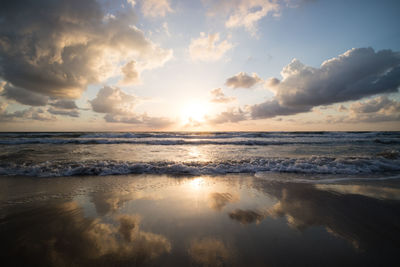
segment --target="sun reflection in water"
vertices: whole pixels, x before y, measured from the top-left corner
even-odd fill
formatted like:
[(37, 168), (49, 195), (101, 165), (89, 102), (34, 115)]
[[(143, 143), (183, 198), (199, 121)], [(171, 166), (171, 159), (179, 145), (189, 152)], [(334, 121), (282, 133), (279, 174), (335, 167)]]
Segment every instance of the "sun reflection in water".
[(197, 146), (191, 146), (187, 148), (187, 156), (188, 160), (200, 162), (205, 162), (210, 161), (210, 153), (206, 150)]
[(190, 180), (189, 184), (191, 189), (196, 190), (194, 191), (199, 191), (203, 187), (205, 182), (204, 178), (200, 177), (196, 177), (198, 178), (195, 178), (191, 180)]
[(194, 147), (190, 147), (189, 150), (189, 152), (188, 153), (191, 158), (195, 158), (197, 159), (202, 155), (199, 150), (198, 148), (193, 146)]

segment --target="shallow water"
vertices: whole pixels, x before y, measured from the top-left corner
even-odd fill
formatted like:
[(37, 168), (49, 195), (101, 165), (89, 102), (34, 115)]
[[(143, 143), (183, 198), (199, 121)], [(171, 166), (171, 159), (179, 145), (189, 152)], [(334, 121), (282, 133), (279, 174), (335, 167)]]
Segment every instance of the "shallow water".
[(64, 177), (41, 178), (33, 177), (0, 177), (0, 235), (3, 266), (85, 266), (89, 265), (106, 266), (282, 266), (288, 265), (305, 266), (336, 266), (340, 265), (377, 266), (396, 266), (400, 247), (400, 186), (396, 179), (376, 181), (369, 180), (321, 183), (299, 183), (293, 174), (270, 174), (258, 176), (251, 174), (235, 174), (215, 176), (191, 176), (139, 175)]

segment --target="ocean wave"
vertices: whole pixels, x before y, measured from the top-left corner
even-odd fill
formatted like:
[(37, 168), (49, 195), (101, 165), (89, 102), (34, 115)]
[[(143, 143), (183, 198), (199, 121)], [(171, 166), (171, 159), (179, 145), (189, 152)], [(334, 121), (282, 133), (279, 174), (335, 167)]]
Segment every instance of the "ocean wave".
[(351, 139), (356, 138), (382, 138), (389, 138), (400, 139), (400, 132), (322, 132), (85, 132), (15, 132), (6, 132), (0, 133), (0, 138), (13, 138), (17, 139), (22, 138), (58, 138), (62, 137), (69, 138), (83, 138), (94, 139), (98, 138), (111, 139), (121, 138), (124, 139), (133, 138), (137, 139), (144, 138), (149, 138), (168, 139), (172, 138), (191, 139), (220, 139), (243, 138), (323, 138), (347, 138)]
[[(220, 139), (146, 139), (139, 139), (127, 138), (129, 139), (117, 138), (114, 139), (110, 138), (21, 138), (19, 139), (0, 139), (0, 145), (12, 145), (35, 144), (57, 144), (61, 145), (66, 144), (114, 144), (126, 144), (149, 145), (167, 145), (171, 146), (176, 145), (228, 145), (251, 146), (287, 145), (322, 145), (333, 144), (337, 145), (342, 144), (354, 144), (377, 143), (376, 141), (368, 139), (354, 139), (350, 140), (341, 138), (332, 140), (328, 139), (312, 140), (314, 139), (288, 139), (268, 140), (246, 139), (232, 139), (228, 140)], [(379, 143), (381, 145), (387, 145), (400, 144), (400, 141), (393, 140)]]
[(87, 133), (80, 136), (82, 138), (173, 138), (196, 139), (219, 139), (242, 138), (304, 138), (302, 137), (311, 138), (315, 137), (320, 138), (366, 138), (382, 136), (385, 137), (393, 137), (400, 138), (400, 134), (397, 132), (145, 132), (141, 133), (135, 132), (123, 132), (119, 133), (101, 132), (99, 133)]
[(142, 174), (166, 174), (189, 175), (215, 175), (233, 173), (255, 173), (262, 172), (295, 173), (320, 174), (351, 174), (378, 173), (400, 171), (400, 159), (388, 159), (383, 157), (371, 158), (358, 158), (354, 157), (342, 158), (318, 157), (312, 157), (308, 158), (278, 158), (232, 161), (210, 162), (174, 162), (170, 161), (142, 162), (106, 161), (66, 162), (21, 163), (4, 163), (0, 165), (0, 175), (45, 177), (62, 176), (97, 175)]
[(44, 132), (42, 133), (0, 133), (0, 145), (46, 144), (120, 144), (165, 145), (245, 145), (249, 146), (284, 145), (309, 144), (363, 144), (368, 143), (376, 145), (400, 145), (400, 134), (397, 132), (199, 132), (109, 132), (75, 133), (69, 132), (48, 133)]

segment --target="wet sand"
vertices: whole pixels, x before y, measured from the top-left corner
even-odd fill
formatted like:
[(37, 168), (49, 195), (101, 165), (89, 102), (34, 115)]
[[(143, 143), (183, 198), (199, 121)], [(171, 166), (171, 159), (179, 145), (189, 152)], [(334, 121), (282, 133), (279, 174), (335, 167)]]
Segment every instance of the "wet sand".
[(130, 176), (46, 178), (0, 177), (0, 218), (1, 258), (2, 266), (201, 266), (336, 266), (340, 265), (377, 266), (396, 266), (400, 251), (400, 183), (396, 181), (364, 182), (348, 182), (344, 184), (320, 184), (281, 182), (251, 175), (237, 175), (186, 177), (179, 177), (148, 175), (128, 175)]

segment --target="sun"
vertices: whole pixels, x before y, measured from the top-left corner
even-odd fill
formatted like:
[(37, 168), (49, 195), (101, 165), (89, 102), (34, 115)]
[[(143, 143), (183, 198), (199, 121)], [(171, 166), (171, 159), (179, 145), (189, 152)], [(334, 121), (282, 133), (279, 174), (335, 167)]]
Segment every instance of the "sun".
[(208, 104), (199, 102), (190, 102), (185, 105), (181, 110), (181, 119), (182, 123), (186, 124), (191, 123), (200, 123), (205, 121), (207, 113), (209, 110)]

